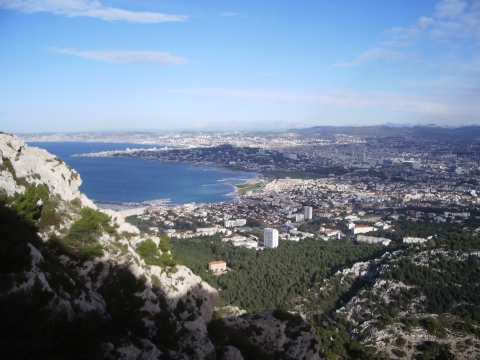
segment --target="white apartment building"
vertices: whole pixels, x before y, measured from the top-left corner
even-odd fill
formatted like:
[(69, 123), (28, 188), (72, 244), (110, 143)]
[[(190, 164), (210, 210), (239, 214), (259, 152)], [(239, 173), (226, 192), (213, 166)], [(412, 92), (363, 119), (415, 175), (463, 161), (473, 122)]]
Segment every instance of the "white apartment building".
[(246, 219), (236, 219), (235, 222), (236, 222), (236, 226), (242, 226), (246, 225), (246, 221), (247, 223)]
[(246, 219), (238, 219), (234, 220), (225, 220), (224, 222), (224, 226), (227, 227), (238, 227), (246, 225)]
[(277, 230), (275, 229), (269, 228), (265, 228), (264, 231), (264, 246), (268, 248), (274, 248), (278, 247), (278, 238), (279, 234)]
[(307, 220), (312, 219), (313, 215), (313, 208), (310, 206), (304, 206), (304, 219)]
[(224, 226), (227, 227), (235, 227), (236, 225), (236, 221), (234, 220), (225, 220), (224, 222)]

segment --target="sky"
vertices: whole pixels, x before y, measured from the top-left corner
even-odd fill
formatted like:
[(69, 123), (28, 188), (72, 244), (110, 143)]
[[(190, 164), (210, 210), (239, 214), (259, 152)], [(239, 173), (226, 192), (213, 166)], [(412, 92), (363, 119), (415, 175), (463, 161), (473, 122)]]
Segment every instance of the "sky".
[(454, 126), (480, 124), (480, 0), (246, 0), (242, 1), (222, 0), (0, 0), (0, 131), (16, 133), (107, 131), (274, 131), (328, 125), (432, 124)]

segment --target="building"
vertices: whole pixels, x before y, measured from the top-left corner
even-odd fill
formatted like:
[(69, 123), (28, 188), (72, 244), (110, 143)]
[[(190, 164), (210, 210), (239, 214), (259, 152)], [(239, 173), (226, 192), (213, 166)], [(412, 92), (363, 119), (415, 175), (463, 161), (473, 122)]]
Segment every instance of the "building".
[(214, 235), (218, 233), (226, 233), (228, 236), (231, 232), (231, 231), (226, 229), (223, 227), (211, 227), (207, 228), (197, 228), (196, 230), (196, 234), (199, 236), (209, 236)]
[(375, 231), (375, 229), (373, 226), (365, 225), (356, 225), (352, 228), (352, 232), (354, 235), (359, 234), (367, 233), (373, 231)]
[(291, 153), (283, 153), (283, 157), (287, 159), (295, 160), (299, 159), (297, 157), (297, 154)]
[(304, 219), (304, 214), (300, 214), (299, 213), (291, 215), (294, 217), (295, 221), (296, 222), (300, 222), (304, 221), (305, 217)]
[(246, 225), (246, 221), (247, 223), (246, 219), (236, 219), (235, 222), (236, 222), (236, 226), (238, 227)]
[(416, 170), (420, 169), (421, 167), (421, 163), (418, 161), (403, 161), (402, 164), (404, 167), (408, 167), (413, 169)]
[(419, 243), (421, 244), (427, 242), (427, 239), (423, 238), (405, 237), (403, 239), (403, 243), (410, 243), (408, 244), (415, 243)]
[(304, 206), (304, 219), (307, 220), (312, 219), (313, 215), (313, 208), (310, 206)]
[(278, 238), (279, 232), (275, 229), (269, 228), (265, 228), (264, 231), (264, 246), (268, 248), (274, 248), (278, 247)]
[(209, 263), (208, 264), (208, 270), (211, 270), (215, 272), (220, 271), (226, 271), (226, 262), (224, 261), (214, 261)]
[(366, 236), (362, 235), (358, 235), (356, 239), (357, 239), (358, 242), (362, 242), (372, 244), (381, 244), (385, 246), (388, 246), (391, 242), (391, 240), (389, 239), (384, 238), (380, 237)]
[(147, 208), (145, 207), (138, 207), (140, 208), (135, 208), (117, 211), (116, 213), (121, 216), (125, 218), (126, 217), (136, 215), (143, 215), (145, 212)]
[(236, 221), (234, 220), (225, 220), (224, 222), (224, 226), (227, 227), (235, 227), (236, 225)]

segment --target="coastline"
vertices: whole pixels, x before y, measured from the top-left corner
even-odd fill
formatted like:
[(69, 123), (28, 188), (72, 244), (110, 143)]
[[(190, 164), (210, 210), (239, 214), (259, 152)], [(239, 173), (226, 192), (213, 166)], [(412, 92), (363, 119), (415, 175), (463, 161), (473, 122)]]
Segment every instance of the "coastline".
[[(160, 161), (149, 158), (135, 158), (127, 156), (105, 156), (104, 154), (113, 151), (118, 151), (118, 143), (105, 145), (105, 143), (89, 142), (72, 143), (68, 142), (34, 142), (33, 146), (43, 148), (59, 157), (79, 172), (83, 179), (82, 190), (92, 198), (100, 202), (131, 203), (126, 206), (130, 208), (133, 204), (160, 198), (164, 199), (169, 198), (170, 202), (163, 204), (168, 206), (183, 205), (193, 202), (200, 203), (212, 203), (227, 202), (238, 198), (242, 185), (254, 183), (258, 183), (263, 176), (260, 172), (226, 166), (209, 162), (175, 161)], [(162, 166), (180, 164), (187, 165), (189, 171), (182, 170), (182, 177), (172, 183), (172, 192), (165, 191), (170, 188), (163, 186), (161, 192), (146, 190), (146, 196), (139, 198), (129, 196), (130, 188), (149, 188), (156, 179), (162, 179), (166, 173), (158, 173), (156, 163)], [(219, 171), (223, 173), (212, 177), (207, 175), (204, 184), (221, 185), (217, 190), (205, 190), (205, 196), (200, 195), (204, 192), (189, 185), (185, 192), (178, 185), (182, 182), (182, 178), (203, 178), (203, 174), (197, 173), (203, 169), (207, 173)], [(132, 177), (132, 173), (123, 171), (130, 165), (119, 166), (115, 160), (112, 167), (108, 159), (117, 159), (127, 161), (133, 161), (137, 166), (132, 163), (135, 175), (130, 183), (129, 188), (124, 188), (126, 181), (115, 181), (115, 179), (126, 179)], [(91, 154), (100, 152), (104, 156), (92, 156), (78, 157), (74, 154)], [(150, 165), (145, 166), (134, 160), (147, 160)], [(106, 183), (111, 184), (105, 194), (101, 189)], [(114, 188), (116, 196), (106, 195)], [(143, 167), (147, 171), (144, 176), (136, 176), (144, 173)], [(142, 179), (149, 179), (146, 186)], [(190, 181), (192, 185), (200, 181)], [(103, 168), (101, 172), (97, 171), (99, 167)], [(90, 191), (95, 187), (95, 192)], [(98, 176), (102, 173), (102, 179)], [(125, 196), (117, 196), (121, 193)], [(93, 187), (92, 179), (95, 183)], [(230, 187), (222, 187), (226, 185)]]
[[(259, 176), (255, 178), (250, 179), (246, 179), (244, 183), (242, 184), (236, 184), (239, 185), (251, 185), (256, 184), (263, 181), (261, 178), (262, 175), (260, 173)], [(233, 184), (228, 184), (231, 185), (234, 189), (234, 191), (230, 193), (225, 195), (226, 196), (235, 196), (238, 198), (241, 194), (238, 192), (242, 189), (241, 188)]]

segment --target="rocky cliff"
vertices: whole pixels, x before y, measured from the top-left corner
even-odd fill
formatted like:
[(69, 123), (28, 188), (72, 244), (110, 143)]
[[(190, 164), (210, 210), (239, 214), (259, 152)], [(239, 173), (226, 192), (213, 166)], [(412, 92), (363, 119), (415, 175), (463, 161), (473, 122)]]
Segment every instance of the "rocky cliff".
[[(212, 336), (207, 328), (219, 298), (218, 292), (185, 267), (177, 264), (170, 254), (168, 238), (148, 237), (112, 211), (101, 211), (84, 195), (79, 192), (80, 176), (60, 159), (42, 149), (30, 147), (14, 136), (0, 133), (0, 319), (0, 355), (4, 358), (72, 358), (159, 359), (241, 359), (246, 352)], [(228, 328), (245, 333), (246, 325), (261, 328), (264, 335), (244, 336), (250, 347), (263, 349), (261, 353), (267, 358), (275, 356), (312, 359), (317, 358), (319, 339), (304, 322), (295, 322), (296, 330), (288, 323), (291, 319), (280, 319), (262, 314), (252, 318), (230, 318), (224, 321)]]

